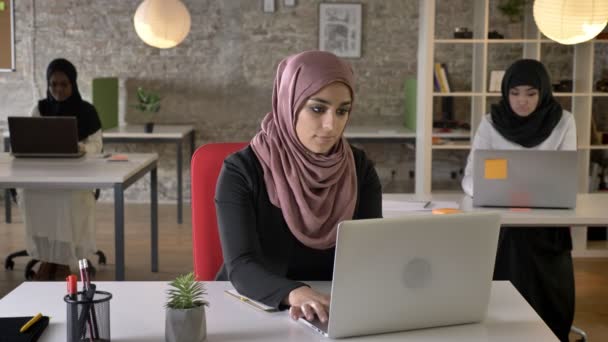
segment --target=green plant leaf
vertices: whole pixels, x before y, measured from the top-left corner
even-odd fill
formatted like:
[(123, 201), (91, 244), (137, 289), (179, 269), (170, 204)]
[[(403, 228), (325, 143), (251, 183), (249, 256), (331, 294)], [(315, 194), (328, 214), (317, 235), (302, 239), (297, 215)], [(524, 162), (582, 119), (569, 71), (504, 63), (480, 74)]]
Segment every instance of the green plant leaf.
[(145, 91), (142, 87), (138, 87), (136, 92), (137, 96), (138, 103), (133, 106), (140, 111), (144, 112), (157, 113), (160, 109), (160, 101), (161, 99), (159, 95), (155, 93)]
[(192, 272), (178, 277), (169, 283), (170, 288), (167, 291), (168, 299), (165, 306), (174, 309), (189, 309), (203, 305), (210, 305), (207, 301), (203, 299), (206, 294), (204, 283), (196, 281), (193, 273)]

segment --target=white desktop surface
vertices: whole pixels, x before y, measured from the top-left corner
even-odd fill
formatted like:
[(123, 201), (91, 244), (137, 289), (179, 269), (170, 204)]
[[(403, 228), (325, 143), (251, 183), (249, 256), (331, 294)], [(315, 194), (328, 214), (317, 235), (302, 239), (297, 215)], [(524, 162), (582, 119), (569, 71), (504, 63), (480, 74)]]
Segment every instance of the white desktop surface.
[(388, 127), (376, 126), (347, 126), (344, 135), (347, 138), (409, 138), (413, 139), (417, 136), (415, 132), (407, 128), (398, 126), (394, 127), (386, 126)]
[(126, 154), (129, 161), (110, 161), (102, 155), (86, 155), (80, 158), (15, 158), (7, 153), (0, 153), (0, 183), (5, 187), (40, 188), (85, 188), (106, 187), (118, 183), (123, 183), (135, 174), (157, 161), (158, 157), (155, 153), (139, 154)]
[[(416, 139), (416, 132), (408, 128), (401, 126), (347, 126), (343, 135), (347, 138), (356, 139)], [(435, 137), (449, 139), (470, 139), (470, 132), (462, 129), (453, 129), (448, 132), (443, 132), (434, 128), (432, 136)]]
[[(577, 194), (577, 204), (575, 209), (522, 209), (475, 207), (472, 204), (472, 198), (463, 194), (434, 194), (430, 196), (417, 196), (413, 194), (383, 194), (383, 200), (400, 201), (422, 200), (449, 201), (453, 201), (460, 204), (460, 209), (464, 211), (485, 212), (491, 211), (500, 213), (502, 218), (502, 224), (508, 226), (601, 226), (608, 225), (608, 193)], [(383, 211), (383, 217), (394, 217), (412, 214), (410, 213), (391, 211)]]
[[(347, 340), (366, 341), (485, 341), (553, 341), (557, 340), (545, 324), (509, 282), (493, 282), (487, 318), (481, 323), (352, 338)], [(207, 322), (207, 341), (324, 341), (328, 340), (302, 324), (291, 320), (286, 311), (271, 313), (262, 312), (223, 293), (225, 289), (232, 288), (229, 282), (206, 282), (210, 307), (206, 308)], [(164, 341), (165, 312), (164, 307), (167, 286), (165, 282), (96, 282), (98, 289), (114, 294), (110, 306), (111, 341)], [(0, 316), (32, 316), (39, 312), (51, 317), (49, 325), (39, 341), (65, 341), (66, 331), (66, 305), (63, 300), (66, 289), (65, 282), (25, 282), (0, 300)], [(330, 282), (310, 282), (314, 287), (328, 289)]]
[(113, 138), (139, 138), (146, 139), (150, 138), (159, 139), (182, 139), (187, 135), (194, 130), (194, 126), (190, 125), (170, 125), (154, 124), (153, 132), (149, 133), (144, 132), (144, 125), (134, 125), (130, 124), (126, 125), (120, 126), (103, 131), (102, 135), (104, 139)]
[[(157, 184), (156, 165), (158, 157), (156, 153), (138, 154), (126, 154), (128, 161), (111, 161), (103, 155), (86, 155), (80, 158), (15, 158), (7, 153), (0, 153), (0, 186), (4, 188), (59, 189), (66, 189), (71, 190), (80, 189), (113, 188), (114, 196), (115, 248), (114, 252), (116, 265), (115, 274), (117, 280), (124, 280), (124, 190), (147, 173), (150, 173), (151, 185), (151, 228), (150, 232), (151, 254), (151, 266), (152, 272), (157, 272), (158, 266), (158, 241)], [(5, 201), (6, 219), (10, 223), (10, 201)]]

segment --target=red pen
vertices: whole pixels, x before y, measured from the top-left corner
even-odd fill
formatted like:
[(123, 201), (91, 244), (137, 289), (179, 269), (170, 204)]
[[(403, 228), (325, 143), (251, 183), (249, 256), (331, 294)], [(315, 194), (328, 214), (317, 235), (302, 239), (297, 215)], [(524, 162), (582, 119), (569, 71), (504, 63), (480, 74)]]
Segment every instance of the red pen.
[(77, 300), (77, 277), (72, 274), (67, 277), (66, 276), (67, 287), (67, 291), (70, 299), (73, 300)]

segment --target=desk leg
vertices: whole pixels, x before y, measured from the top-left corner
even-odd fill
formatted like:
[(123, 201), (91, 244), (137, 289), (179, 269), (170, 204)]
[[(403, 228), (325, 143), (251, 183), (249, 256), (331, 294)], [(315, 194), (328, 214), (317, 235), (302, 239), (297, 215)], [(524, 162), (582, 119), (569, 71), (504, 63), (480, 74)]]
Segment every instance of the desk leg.
[(6, 223), (10, 223), (12, 222), (11, 203), (11, 196), (10, 191), (9, 189), (5, 189), (4, 193), (5, 199), (5, 219)]
[(182, 150), (182, 141), (178, 141), (177, 146), (177, 218), (178, 224), (183, 224), (182, 209), (183, 204), (182, 193), (182, 165), (183, 161)]
[[(11, 199), (10, 189), (5, 189), (4, 193), (5, 199), (5, 222), (7, 223), (11, 223), (12, 221), (11, 204), (12, 206)], [(10, 148), (9, 143), (10, 145), (10, 141), (9, 138), (4, 138), (4, 152), (9, 152)]]
[(157, 168), (155, 167), (150, 171), (151, 185), (151, 192), (150, 190), (151, 198), (151, 272), (158, 272), (158, 207), (157, 184)]
[(114, 194), (115, 238), (115, 255), (116, 259), (115, 262), (116, 266), (115, 273), (115, 277), (117, 281), (123, 281), (125, 278), (125, 260), (124, 249), (125, 245), (124, 238), (124, 190), (122, 184), (114, 184)]
[(196, 148), (196, 144), (195, 131), (193, 130), (190, 134), (190, 145), (191, 150), (190, 159), (191, 159), (194, 153)]

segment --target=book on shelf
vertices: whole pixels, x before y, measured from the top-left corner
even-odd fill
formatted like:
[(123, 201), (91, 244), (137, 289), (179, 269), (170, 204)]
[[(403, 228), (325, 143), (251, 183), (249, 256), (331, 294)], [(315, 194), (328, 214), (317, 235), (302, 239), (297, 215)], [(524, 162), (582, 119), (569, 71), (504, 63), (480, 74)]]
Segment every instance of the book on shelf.
[(434, 63), (434, 80), (435, 90), (441, 92), (450, 92), (450, 84), (446, 65), (442, 63)]
[(504, 70), (494, 70), (490, 72), (489, 92), (501, 92), (501, 85), (505, 72)]

